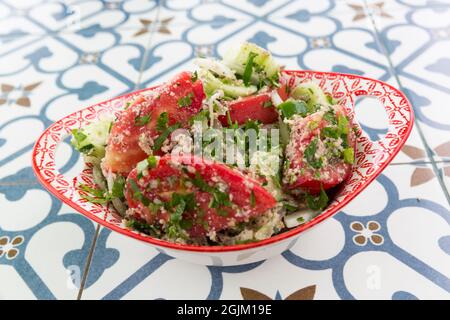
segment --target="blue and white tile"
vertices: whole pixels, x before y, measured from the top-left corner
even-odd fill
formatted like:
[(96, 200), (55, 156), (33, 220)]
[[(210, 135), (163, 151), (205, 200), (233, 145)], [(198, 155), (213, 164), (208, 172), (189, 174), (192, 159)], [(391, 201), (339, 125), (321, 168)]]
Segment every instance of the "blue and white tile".
[[(449, 141), (450, 123), (445, 115), (450, 110), (447, 106), (447, 102), (450, 97), (450, 61), (446, 53), (450, 50), (450, 3), (425, 1), (419, 2), (407, 2), (403, 4), (393, 1), (388, 4), (390, 17), (375, 16), (375, 22), (380, 32), (380, 36), (389, 54), (403, 89), (414, 106), (417, 119), (429, 147), (434, 153), (434, 158), (437, 162), (444, 156), (438, 154)], [(414, 33), (414, 37), (409, 36)]]
[(3, 27), (2, 34), (16, 35), (21, 34), (52, 34), (64, 32), (74, 32), (81, 29), (98, 29), (137, 28), (141, 27), (141, 19), (152, 21), (156, 20), (156, 16), (158, 9), (158, 0), (102, 1), (96, 0), (81, 1), (78, 0), (60, 1), (41, 2), (33, 3), (33, 1), (11, 2), (6, 1), (0, 5), (0, 25)]
[(109, 299), (124, 298), (144, 299), (167, 298), (196, 299), (251, 299), (263, 295), (272, 299), (284, 299), (295, 293), (297, 299), (311, 298), (318, 299), (378, 299), (417, 298), (422, 299), (437, 298), (450, 299), (450, 274), (447, 267), (450, 262), (448, 247), (450, 231), (449, 206), (430, 165), (390, 165), (380, 177), (340, 213), (304, 233), (294, 247), (283, 255), (248, 265), (229, 267), (206, 267), (170, 259), (136, 240), (128, 239), (103, 229), (93, 258), (87, 287), (83, 293), (83, 298), (92, 299), (102, 298)]
[(173, 259), (159, 252), (144, 242), (122, 236), (107, 229), (103, 228), (99, 235), (93, 256), (86, 284), (81, 299), (204, 299), (208, 296), (211, 286), (211, 277), (207, 267), (203, 266), (190, 264), (179, 260)]
[[(8, 284), (17, 288), (27, 287), (20, 297), (46, 299), (76, 299), (81, 283), (82, 276), (95, 235), (96, 224), (66, 206), (46, 191), (37, 181), (30, 166), (31, 150), (36, 139), (46, 126), (63, 116), (88, 105), (134, 89), (138, 80), (141, 62), (150, 34), (138, 39), (133, 39), (133, 29), (110, 30), (112, 42), (92, 41), (87, 34), (62, 34), (42, 37), (37, 35), (25, 36), (33, 41), (25, 45), (19, 41), (11, 41), (10, 52), (3, 52), (0, 58), (3, 68), (0, 76), (2, 105), (0, 109), (0, 206), (2, 210), (0, 217), (0, 261), (2, 278), (8, 277)], [(67, 173), (80, 162), (79, 157), (65, 142), (59, 151), (64, 151), (59, 163), (62, 173)], [(17, 297), (19, 293), (16, 289), (7, 290), (2, 288), (0, 295), (6, 299)], [(123, 64), (116, 63), (117, 57), (126, 58)]]
[[(310, 270), (332, 270), (334, 286), (340, 298), (347, 299), (393, 299), (411, 297), (422, 299), (439, 298), (450, 299), (450, 274), (448, 268), (450, 261), (448, 246), (450, 231), (449, 205), (430, 165), (390, 165), (380, 177), (332, 219), (328, 220), (328, 228), (332, 228), (331, 221), (337, 220), (337, 227), (327, 233), (320, 229), (325, 223), (307, 232), (291, 250), (282, 255), (290, 262), (299, 267)], [(324, 234), (333, 235), (331, 239)]]

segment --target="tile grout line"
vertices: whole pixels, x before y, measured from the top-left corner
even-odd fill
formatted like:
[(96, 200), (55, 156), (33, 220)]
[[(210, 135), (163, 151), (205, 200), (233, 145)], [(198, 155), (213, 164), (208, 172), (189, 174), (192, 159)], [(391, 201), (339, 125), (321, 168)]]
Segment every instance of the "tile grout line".
[(84, 270), (83, 271), (83, 276), (81, 281), (80, 286), (76, 300), (80, 300), (81, 299), (85, 284), (86, 283), (90, 268), (91, 263), (95, 249), (96, 245), (96, 242), (99, 234), (100, 226), (101, 225), (97, 224), (95, 235), (88, 254), (87, 259)]
[[(449, 205), (450, 205), (450, 196), (449, 191), (446, 186), (441, 174), (440, 170), (437, 165), (430, 147), (427, 142), (418, 119), (416, 117), (414, 120), (414, 124), (416, 127), (421, 140), (425, 147), (425, 150), (432, 166), (433, 171), (437, 178), (440, 186), (446, 198)], [(375, 32), (375, 40), (379, 46), (387, 60), (390, 73), (393, 75), (401, 90), (403, 91), (404, 88), (396, 71), (395, 70), (393, 62), (380, 37), (380, 33), (370, 9), (367, 0), (363, 0), (364, 2), (365, 9), (373, 27)], [(412, 103), (411, 104), (414, 110)]]
[(149, 52), (148, 50), (150, 47), (152, 43), (153, 38), (155, 34), (157, 25), (159, 24), (160, 13), (161, 9), (161, 4), (162, 3), (158, 2), (158, 6), (156, 10), (155, 19), (154, 23), (150, 26), (150, 30), (149, 31), (150, 33), (148, 41), (146, 47), (145, 47), (143, 56), (142, 61), (140, 67), (139, 73), (134, 90), (138, 90), (142, 79), (142, 75), (144, 71), (144, 67), (148, 59)]

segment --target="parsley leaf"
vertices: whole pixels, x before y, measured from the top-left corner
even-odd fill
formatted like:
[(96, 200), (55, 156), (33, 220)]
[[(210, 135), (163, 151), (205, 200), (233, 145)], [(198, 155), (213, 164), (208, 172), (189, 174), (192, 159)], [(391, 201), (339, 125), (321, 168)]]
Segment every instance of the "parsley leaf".
[(196, 82), (198, 79), (198, 75), (197, 71), (194, 71), (194, 73), (192, 73), (191, 78), (191, 82)]
[(156, 151), (160, 150), (164, 142), (169, 136), (172, 132), (178, 129), (181, 125), (178, 123), (175, 124), (165, 129), (154, 141), (153, 150)]
[(124, 193), (125, 179), (123, 176), (117, 175), (117, 177), (114, 181), (111, 194), (113, 198), (122, 198), (124, 197)]
[(162, 132), (165, 130), (166, 130), (168, 122), (168, 113), (166, 112), (162, 112), (158, 117), (156, 127), (157, 131)]
[(183, 97), (178, 100), (178, 105), (181, 107), (187, 107), (191, 105), (192, 103), (192, 99), (194, 96), (192, 92), (187, 95)]
[(150, 115), (147, 115), (143, 116), (136, 116), (134, 120), (134, 125), (137, 126), (143, 126), (147, 124), (150, 121), (151, 117)]
[(306, 117), (308, 113), (308, 109), (306, 103), (303, 101), (286, 101), (277, 106), (281, 111), (283, 117), (287, 119), (289, 119), (293, 116), (299, 113), (302, 117)]
[(308, 164), (312, 167), (316, 169), (318, 169), (322, 167), (322, 159), (316, 159), (316, 153), (317, 149), (318, 137), (315, 137), (306, 148), (304, 153), (304, 157), (305, 157)]
[(322, 210), (323, 209), (327, 206), (329, 199), (326, 193), (322, 187), (319, 195), (315, 197), (309, 194), (306, 194), (306, 201), (308, 208), (309, 208), (314, 211)]

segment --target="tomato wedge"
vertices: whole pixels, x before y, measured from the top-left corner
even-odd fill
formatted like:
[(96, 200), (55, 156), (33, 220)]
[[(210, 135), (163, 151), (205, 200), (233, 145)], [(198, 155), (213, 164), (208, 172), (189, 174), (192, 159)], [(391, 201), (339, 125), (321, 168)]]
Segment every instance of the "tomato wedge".
[(262, 187), (260, 183), (229, 167), (224, 164), (207, 160), (194, 156), (179, 156), (165, 155), (159, 159), (158, 163), (152, 168), (148, 168), (140, 174), (137, 169), (132, 170), (127, 179), (125, 194), (133, 219), (145, 220), (149, 225), (157, 225), (166, 229), (173, 225), (174, 215), (178, 207), (172, 207), (175, 200), (183, 199), (182, 220), (181, 224), (190, 237), (203, 237), (206, 233), (223, 230), (262, 214), (276, 205), (276, 201), (271, 194)]
[[(322, 112), (318, 112), (301, 119), (291, 127), (290, 141), (286, 148), (286, 156), (288, 165), (284, 170), (284, 186), (290, 190), (306, 191), (312, 194), (318, 194), (322, 187), (325, 191), (337, 185), (343, 181), (350, 175), (352, 168), (352, 164), (349, 160), (353, 160), (355, 143), (356, 139), (353, 130), (347, 123), (344, 136), (339, 131), (337, 123), (339, 118), (344, 116), (347, 120), (346, 112), (342, 106), (332, 106), (333, 119), (329, 117), (330, 113)], [(324, 133), (330, 136), (334, 135), (338, 138), (325, 140)], [(348, 152), (347, 157), (341, 155)], [(335, 122), (334, 126), (330, 121)]]
[[(278, 113), (273, 105), (272, 105), (270, 93), (256, 95), (243, 98), (236, 101), (232, 101), (228, 103), (228, 109), (230, 114), (230, 118), (233, 124), (236, 122), (240, 125), (245, 124), (249, 120), (257, 120), (264, 124), (270, 124), (276, 122), (278, 119)], [(227, 115), (223, 115), (218, 117), (223, 126), (228, 126), (229, 123)]]
[(146, 158), (148, 154), (161, 154), (160, 148), (156, 148), (154, 142), (165, 131), (157, 129), (157, 122), (159, 117), (163, 112), (167, 112), (168, 122), (164, 125), (168, 128), (172, 126), (186, 127), (190, 118), (201, 110), (203, 100), (205, 96), (201, 81), (193, 79), (191, 72), (182, 72), (166, 83), (156, 88), (148, 94), (140, 96), (120, 114), (117, 120), (112, 126), (105, 157), (103, 164), (103, 171), (117, 173), (126, 175), (133, 169), (138, 162)]

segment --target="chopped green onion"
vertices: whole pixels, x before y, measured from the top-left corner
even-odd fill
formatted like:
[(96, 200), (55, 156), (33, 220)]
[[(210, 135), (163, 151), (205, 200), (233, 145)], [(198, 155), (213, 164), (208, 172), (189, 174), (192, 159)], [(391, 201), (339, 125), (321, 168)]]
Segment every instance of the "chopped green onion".
[(255, 52), (250, 52), (248, 56), (246, 64), (242, 78), (245, 85), (246, 86), (248, 86), (250, 83), (251, 78), (253, 71), (254, 58), (259, 54), (253, 53)]

